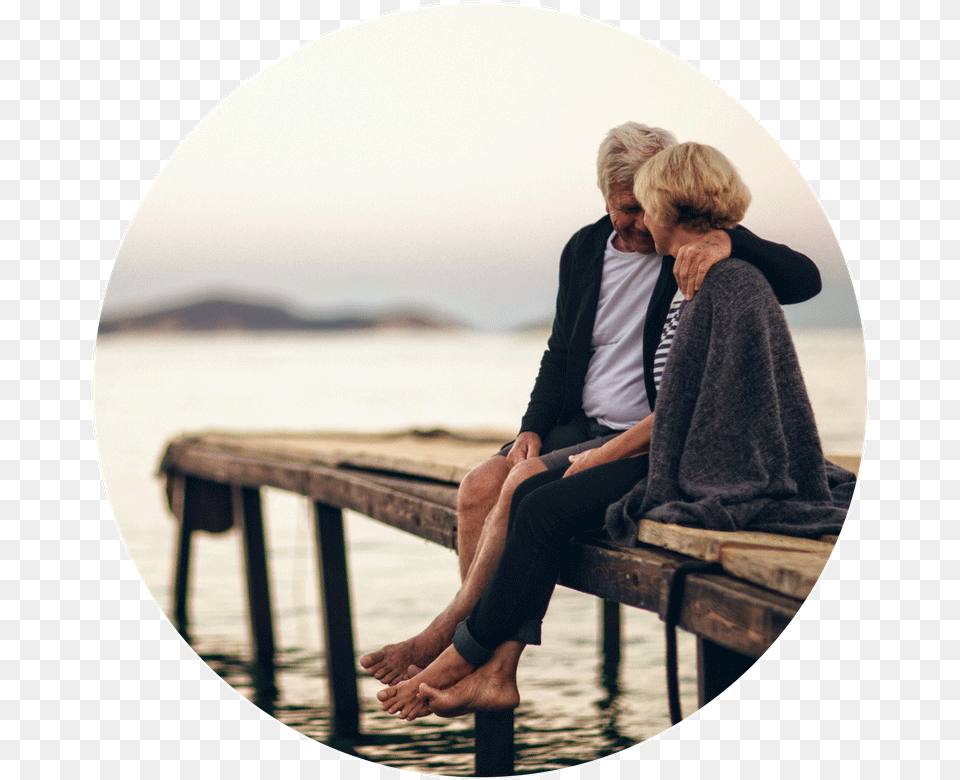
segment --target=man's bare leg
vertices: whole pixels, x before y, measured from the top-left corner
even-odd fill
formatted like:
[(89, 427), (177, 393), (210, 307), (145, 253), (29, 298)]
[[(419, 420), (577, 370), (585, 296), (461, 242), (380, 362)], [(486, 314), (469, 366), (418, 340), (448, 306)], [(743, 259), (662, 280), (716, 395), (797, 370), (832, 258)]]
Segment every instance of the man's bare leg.
[(483, 526), (474, 559), (465, 579), (451, 603), (420, 633), (402, 642), (386, 646), (379, 651), (363, 656), (359, 663), (368, 674), (389, 685), (408, 678), (410, 666), (424, 669), (450, 645), (457, 624), (470, 614), (492, 577), (503, 551), (509, 519), (510, 504), (516, 487), (529, 477), (547, 469), (538, 457), (520, 463), (512, 469), (504, 484), (497, 501)]
[(499, 646), (489, 662), (479, 667), (473, 672), (447, 688), (439, 688), (422, 681), (418, 689), (418, 698), (427, 704), (429, 710), (440, 717), (451, 718), (481, 711), (502, 711), (516, 708), (521, 701), (517, 681), (517, 672), (520, 656), (527, 645), (517, 641), (509, 641)]
[(510, 471), (507, 458), (498, 455), (491, 458), (467, 474), (460, 484), (457, 495), (457, 550), (461, 580), (465, 580), (477, 549), (486, 519), (497, 503), (502, 489)]

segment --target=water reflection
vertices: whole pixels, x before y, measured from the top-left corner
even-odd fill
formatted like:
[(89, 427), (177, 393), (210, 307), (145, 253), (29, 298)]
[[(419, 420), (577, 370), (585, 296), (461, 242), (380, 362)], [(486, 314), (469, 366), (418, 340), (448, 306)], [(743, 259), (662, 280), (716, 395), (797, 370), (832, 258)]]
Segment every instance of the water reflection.
[[(279, 652), (272, 673), (248, 662), (248, 649), (228, 641), (205, 638), (194, 643), (197, 653), (223, 680), (266, 713), (304, 735), (340, 751), (388, 766), (422, 773), (455, 776), (474, 776), (474, 726), (472, 718), (444, 719), (426, 718), (410, 723), (385, 715), (376, 708), (374, 695), (379, 684), (363, 675), (357, 675), (361, 691), (361, 735), (355, 739), (332, 738), (327, 693), (322, 661), (312, 650), (292, 649)], [(566, 701), (553, 700), (538, 684), (517, 710), (515, 721), (515, 774), (542, 772), (578, 765), (622, 750), (637, 743), (635, 718), (629, 716), (628, 693), (620, 683), (621, 658), (609, 655), (596, 663), (595, 689), (604, 693), (578, 713), (570, 711), (581, 701), (577, 686), (553, 685), (552, 691)]]

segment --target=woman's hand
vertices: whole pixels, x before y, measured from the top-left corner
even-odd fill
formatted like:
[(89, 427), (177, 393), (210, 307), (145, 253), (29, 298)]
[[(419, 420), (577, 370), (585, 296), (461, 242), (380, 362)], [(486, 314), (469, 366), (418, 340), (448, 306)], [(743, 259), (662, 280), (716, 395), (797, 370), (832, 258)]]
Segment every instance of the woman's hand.
[(571, 476), (584, 470), (615, 461), (649, 453), (651, 433), (654, 416), (652, 412), (643, 420), (624, 432), (608, 440), (599, 447), (569, 456), (570, 464), (563, 477)]
[(585, 470), (614, 460), (616, 458), (608, 457), (603, 447), (600, 447), (569, 456), (571, 464), (563, 476), (568, 477)]

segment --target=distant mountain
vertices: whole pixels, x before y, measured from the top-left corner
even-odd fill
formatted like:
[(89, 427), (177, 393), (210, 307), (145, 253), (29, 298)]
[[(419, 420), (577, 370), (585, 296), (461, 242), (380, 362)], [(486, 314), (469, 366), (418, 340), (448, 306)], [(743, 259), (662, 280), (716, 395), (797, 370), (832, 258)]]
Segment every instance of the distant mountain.
[[(291, 312), (283, 304), (246, 299), (220, 294), (194, 302), (168, 306), (122, 316), (105, 314), (100, 322), (98, 335), (127, 332), (298, 331), (332, 332), (357, 331), (390, 328), (436, 331), (441, 330), (469, 330), (471, 326), (452, 317), (415, 306), (400, 309), (342, 313), (321, 317), (305, 317)], [(825, 283), (822, 293), (809, 302), (784, 307), (789, 324), (796, 328), (839, 327), (861, 327), (856, 297), (850, 283)], [(510, 328), (510, 332), (531, 334), (551, 331), (552, 316), (545, 316)]]
[(373, 315), (354, 314), (315, 318), (302, 317), (291, 313), (282, 306), (229, 299), (208, 299), (193, 303), (170, 307), (146, 313), (119, 317), (103, 317), (99, 325), (98, 335), (126, 332), (287, 331), (346, 331), (394, 328), (429, 330), (460, 329), (467, 326), (450, 318), (414, 311), (394, 311)]

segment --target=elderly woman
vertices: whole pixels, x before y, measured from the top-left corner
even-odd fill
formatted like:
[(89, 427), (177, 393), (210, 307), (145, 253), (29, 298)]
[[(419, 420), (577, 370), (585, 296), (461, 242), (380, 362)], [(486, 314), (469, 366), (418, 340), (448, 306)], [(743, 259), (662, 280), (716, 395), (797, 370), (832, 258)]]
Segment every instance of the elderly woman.
[[(727, 530), (746, 529), (810, 536), (839, 532), (853, 491), (854, 476), (825, 461), (793, 346), (780, 308), (766, 279), (752, 266), (732, 258), (713, 267), (693, 300), (674, 297), (657, 352), (654, 373), (658, 389), (656, 413), (598, 448), (570, 457), (572, 464), (532, 476), (514, 492), (505, 548), (494, 577), (467, 620), (458, 626), (452, 645), (419, 674), (378, 694), (383, 709), (409, 720), (431, 713), (449, 717), (481, 710), (509, 709), (520, 703), (515, 671), (525, 644), (539, 643), (539, 631), (563, 560), (575, 535), (601, 531), (620, 544), (635, 546), (640, 518)], [(647, 162), (636, 175), (635, 192), (658, 253), (671, 256), (709, 230), (735, 226), (744, 216), (751, 194), (728, 159), (712, 147), (687, 142), (662, 151)]]

